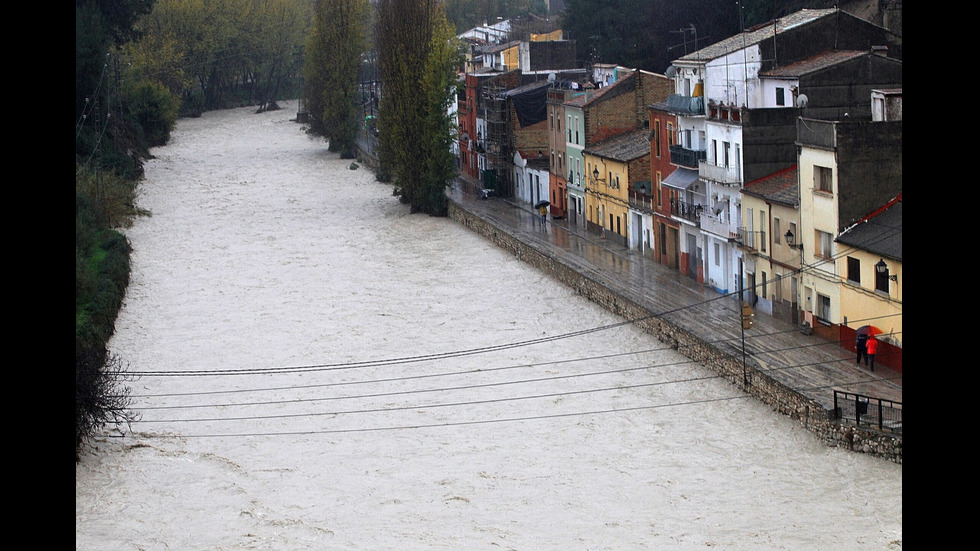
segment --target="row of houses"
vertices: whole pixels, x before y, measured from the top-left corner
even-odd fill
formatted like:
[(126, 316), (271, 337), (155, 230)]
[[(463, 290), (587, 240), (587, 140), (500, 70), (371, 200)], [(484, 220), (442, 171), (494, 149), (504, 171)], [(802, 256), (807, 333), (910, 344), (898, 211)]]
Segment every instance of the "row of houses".
[(774, 316), (852, 347), (856, 330), (869, 325), (887, 350), (879, 351), (879, 362), (901, 372), (902, 324), (902, 260), (901, 237), (902, 181), (902, 37), (840, 9), (805, 9), (676, 58), (664, 75), (605, 63), (576, 66), (573, 41), (562, 40), (560, 31), (522, 41), (473, 41), (456, 102), (459, 169), (502, 196), (531, 205), (547, 199), (553, 219), (621, 244), (752, 306), (757, 313)]

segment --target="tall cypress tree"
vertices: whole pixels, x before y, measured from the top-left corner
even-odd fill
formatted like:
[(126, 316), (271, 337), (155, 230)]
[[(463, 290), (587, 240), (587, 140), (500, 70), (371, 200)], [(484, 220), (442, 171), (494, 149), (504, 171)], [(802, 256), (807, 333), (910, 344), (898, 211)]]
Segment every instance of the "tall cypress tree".
[(390, 174), (403, 201), (411, 205), (412, 211), (440, 215), (446, 214), (446, 190), (456, 172), (450, 146), (454, 131), (451, 119), (447, 115), (448, 103), (451, 99), (460, 52), (440, 0), (379, 0), (377, 25), (378, 59), (382, 88), (379, 119), (379, 155), (383, 174)]
[(313, 30), (307, 43), (307, 60), (305, 68), (305, 93), (310, 119), (310, 128), (312, 133), (326, 137), (330, 140), (330, 151), (340, 151), (342, 158), (354, 158), (357, 141), (357, 135), (360, 125), (358, 101), (358, 72), (361, 56), (365, 48), (365, 24), (367, 12), (367, 0), (332, 0), (317, 2)]

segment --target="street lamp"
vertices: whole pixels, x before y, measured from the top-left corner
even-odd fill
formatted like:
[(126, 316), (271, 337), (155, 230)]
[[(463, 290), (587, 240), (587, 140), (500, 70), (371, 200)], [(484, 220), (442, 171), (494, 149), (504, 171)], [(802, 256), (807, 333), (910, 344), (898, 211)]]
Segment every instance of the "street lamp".
[(897, 283), (897, 275), (888, 275), (889, 270), (887, 264), (881, 258), (875, 266), (877, 273), (882, 276), (887, 277), (888, 279)]
[(789, 229), (784, 235), (787, 244), (790, 248), (800, 250), (802, 251), (803, 247), (803, 243), (795, 244), (795, 237), (791, 231)]

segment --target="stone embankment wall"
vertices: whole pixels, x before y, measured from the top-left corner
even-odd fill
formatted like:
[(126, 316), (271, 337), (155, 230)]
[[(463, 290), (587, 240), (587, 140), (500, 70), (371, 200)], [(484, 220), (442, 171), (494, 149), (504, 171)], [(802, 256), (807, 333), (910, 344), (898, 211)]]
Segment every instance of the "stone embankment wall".
[(747, 359), (744, 374), (749, 384), (743, 385), (743, 358), (733, 356), (684, 329), (655, 317), (646, 309), (548, 254), (521, 241), (505, 229), (493, 225), (486, 220), (451, 201), (449, 207), (449, 215), (452, 219), (514, 254), (519, 259), (549, 274), (581, 295), (624, 318), (635, 321), (636, 325), (674, 348), (683, 355), (703, 364), (780, 413), (789, 416), (823, 440), (828, 446), (841, 447), (887, 459), (898, 463), (902, 463), (902, 438), (858, 427), (845, 425), (834, 418), (833, 412), (811, 399), (770, 378)]

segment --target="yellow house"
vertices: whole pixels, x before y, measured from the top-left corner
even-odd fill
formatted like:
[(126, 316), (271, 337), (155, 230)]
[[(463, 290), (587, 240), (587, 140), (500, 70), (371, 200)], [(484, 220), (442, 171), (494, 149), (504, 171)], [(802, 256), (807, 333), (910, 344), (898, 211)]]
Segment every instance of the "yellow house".
[(802, 247), (799, 289), (801, 318), (816, 334), (839, 341), (842, 347), (854, 351), (856, 335), (868, 326), (881, 333), (878, 337), (880, 344), (877, 362), (902, 373), (902, 161), (901, 122), (839, 122), (808, 119), (798, 134), (799, 155), (800, 227), (794, 241)]
[(601, 234), (607, 239), (613, 239), (628, 247), (630, 232), (642, 232), (642, 227), (631, 227), (629, 205), (630, 191), (637, 182), (650, 180), (649, 142), (646, 131), (634, 131), (611, 138), (582, 151), (585, 164), (585, 201), (587, 229)]
[(834, 328), (824, 336), (836, 338), (837, 334), (836, 326), (841, 323), (839, 287), (840, 280), (835, 259), (836, 247), (835, 238), (838, 232), (838, 201), (840, 195), (837, 184), (836, 156), (834, 151), (803, 146), (799, 159), (799, 178), (801, 222), (798, 233), (791, 238), (801, 247), (801, 302), (800, 307), (803, 311), (803, 321), (819, 332), (823, 327)]
[(876, 336), (880, 340), (901, 348), (903, 319), (902, 312), (902, 202), (901, 197), (844, 232), (837, 239), (838, 244), (845, 247), (838, 259), (838, 271), (842, 276), (840, 295), (841, 311), (845, 325), (856, 327), (870, 325), (882, 332)]
[(788, 168), (746, 184), (741, 191), (741, 221), (739, 247), (742, 252), (744, 275), (744, 287), (756, 311), (793, 324), (799, 324), (798, 299), (797, 295), (800, 266), (800, 249), (787, 241), (787, 235), (799, 236), (799, 188), (797, 165)]
[(501, 70), (513, 70), (519, 68), (519, 50), (518, 48), (519, 42), (511, 42), (507, 48), (502, 51), (503, 62), (504, 66)]

